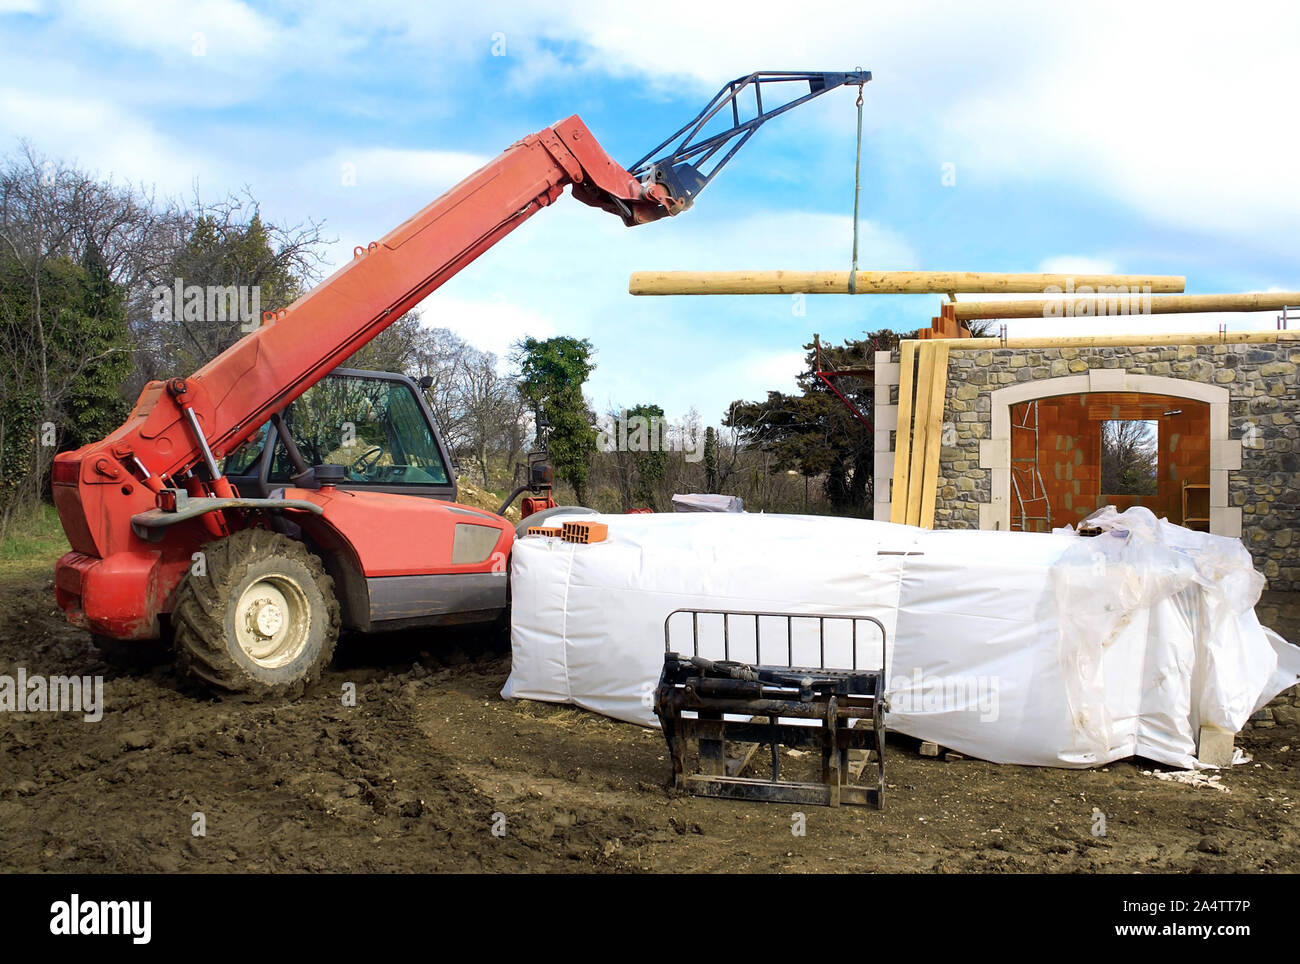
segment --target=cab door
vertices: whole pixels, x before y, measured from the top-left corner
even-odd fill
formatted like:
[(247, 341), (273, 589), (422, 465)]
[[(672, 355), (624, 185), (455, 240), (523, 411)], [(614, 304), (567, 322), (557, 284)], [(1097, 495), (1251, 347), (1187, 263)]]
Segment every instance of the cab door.
[[(304, 393), (283, 412), (284, 420), (306, 465), (343, 465), (346, 474), (340, 488), (400, 494), (454, 501), (457, 493), (454, 468), (432, 417), (416, 385), (405, 376), (338, 368)], [(224, 470), (231, 482), (245, 495), (268, 495), (272, 490), (293, 485), (294, 468), (278, 432), (269, 423), (226, 458)]]

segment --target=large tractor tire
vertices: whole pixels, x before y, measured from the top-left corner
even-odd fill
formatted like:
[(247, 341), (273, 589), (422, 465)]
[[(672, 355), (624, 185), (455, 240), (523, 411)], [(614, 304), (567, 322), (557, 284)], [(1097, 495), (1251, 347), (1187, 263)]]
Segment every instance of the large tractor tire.
[(172, 618), (177, 656), (182, 667), (209, 690), (254, 699), (293, 698), (313, 683), (331, 662), (340, 627), (340, 608), (322, 562), (303, 545), (283, 535), (260, 529), (246, 529), (204, 546), (202, 567), (191, 567), (178, 589)]

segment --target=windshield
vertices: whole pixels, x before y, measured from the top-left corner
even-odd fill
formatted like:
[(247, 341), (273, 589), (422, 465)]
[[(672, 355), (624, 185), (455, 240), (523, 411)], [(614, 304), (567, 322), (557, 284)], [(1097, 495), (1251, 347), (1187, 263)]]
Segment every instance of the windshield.
[[(450, 481), (444, 460), (417, 398), (408, 383), (372, 377), (332, 374), (313, 386), (295, 401), (286, 412), (286, 423), (307, 465), (331, 464), (345, 466), (347, 481), (357, 483), (435, 485), (447, 485)], [(282, 444), (277, 441), (269, 477), (272, 482), (288, 482), (294, 471)]]

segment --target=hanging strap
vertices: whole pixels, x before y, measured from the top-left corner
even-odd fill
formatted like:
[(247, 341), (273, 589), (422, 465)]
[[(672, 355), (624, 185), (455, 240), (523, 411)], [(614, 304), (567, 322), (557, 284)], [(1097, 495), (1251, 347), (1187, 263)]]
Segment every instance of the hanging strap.
[(863, 85), (859, 85), (859, 90), (856, 102), (857, 114), (857, 140), (855, 164), (855, 191), (853, 211), (853, 232), (852, 261), (848, 289), (850, 294), (856, 294), (856, 278), (858, 267), (859, 214), (860, 178), (863, 119)]

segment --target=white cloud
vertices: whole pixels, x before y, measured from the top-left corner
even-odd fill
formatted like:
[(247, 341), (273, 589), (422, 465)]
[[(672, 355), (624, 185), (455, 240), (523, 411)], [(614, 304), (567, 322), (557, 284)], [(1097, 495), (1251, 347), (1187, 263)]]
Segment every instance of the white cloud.
[[(357, 225), (367, 237), (378, 238), (486, 163), (486, 157), (468, 152), (393, 148), (375, 146), (353, 145), (332, 150), (329, 154), (306, 159), (290, 170), (271, 172), (266, 185), (287, 197), (294, 197), (302, 211), (315, 210), (335, 220), (344, 213), (365, 218), (368, 223)], [(350, 254), (352, 244), (348, 243), (339, 256), (344, 261)]]
[[(676, 417), (693, 406), (712, 421), (736, 398), (759, 398), (770, 388), (791, 389), (803, 363), (799, 345), (808, 339), (821, 304), (809, 306), (807, 316), (794, 316), (789, 297), (728, 297), (634, 298), (626, 292), (631, 270), (662, 268), (824, 268), (847, 264), (852, 224), (847, 216), (791, 211), (702, 216), (694, 211), (658, 224), (629, 229), (607, 215), (563, 198), (461, 272), (422, 304), (425, 323), (452, 327), (473, 343), (502, 355), (522, 334), (589, 336), (597, 350), (597, 367), (587, 390), (599, 408), (655, 401)], [(911, 268), (918, 256), (901, 238), (878, 226), (866, 224), (861, 247), (863, 263)], [(854, 335), (860, 326), (842, 330), (820, 327), (825, 338)]]
[(192, 0), (188, 2), (149, 0), (74, 0), (64, 5), (64, 22), (75, 28), (127, 49), (147, 51), (171, 62), (191, 61), (199, 57), (230, 70), (246, 69), (247, 63), (279, 56), (279, 29), (274, 22), (238, 0)]
[(1120, 269), (1113, 260), (1098, 257), (1075, 255), (1061, 255), (1047, 258), (1040, 262), (1038, 271), (1043, 273), (1084, 274), (1106, 274), (1117, 273)]
[[(639, 5), (600, 5), (594, 16), (592, 3), (509, 4), (424, 13), (402, 23), (411, 35), (457, 49), (502, 29), (525, 75), (534, 56), (541, 75), (556, 69), (544, 40), (578, 48), (564, 68), (646, 80), (654, 88), (710, 92), (726, 79), (773, 65), (842, 70), (862, 65), (876, 74), (868, 94), (868, 122), (874, 131), (888, 131), (894, 144), (910, 137), (919, 150), (959, 166), (959, 185), (992, 179), (1021, 183), (1027, 178), (1086, 187), (1173, 226), (1246, 238), (1264, 247), (1300, 229), (1295, 157), (1300, 156), (1300, 126), (1286, 123), (1279, 107), (1294, 88), (1295, 45), (1300, 33), (1300, 6), (1279, 2), (1227, 8), (1219, 4), (1103, 0), (1083, 5), (1047, 5), (1016, 0), (991, 5), (892, 1), (854, 7), (817, 0), (801, 2), (797, 19), (783, 3), (741, 18), (727, 5), (702, 5), (692, 0), (662, 0), (653, 8), (656, 23), (689, 24), (668, 43), (646, 43), (646, 9)], [(840, 105), (811, 105), (803, 116), (844, 118)]]
[(508, 302), (501, 297), (472, 301), (451, 297), (436, 292), (421, 304), (421, 323), (431, 327), (449, 328), (471, 344), (496, 355), (503, 371), (508, 365), (508, 358), (515, 342), (527, 335), (542, 339), (559, 334), (552, 319), (545, 314)]
[[(1285, 99), (1294, 88), (1295, 45), (1300, 33), (1300, 6), (1278, 2), (1226, 8), (1219, 4), (1103, 0), (1085, 5), (1047, 5), (1018, 0), (982, 5), (895, 0), (848, 8), (828, 0), (803, 0), (796, 19), (785, 4), (761, 5), (745, 17), (725, 5), (702, 5), (694, 0), (659, 0), (650, 21), (643, 5), (593, 4), (590, 0), (472, 5), (328, 2), (307, 12), (291, 5), (260, 12), (236, 0), (201, 0), (162, 12), (147, 0), (75, 1), (57, 8), (61, 28), (153, 54), (172, 67), (188, 57), (194, 33), (206, 36), (206, 69), (228, 64), (246, 100), (279, 76), (351, 69), (339, 56), (367, 39), (386, 38), (416, 50), (432, 76), (450, 77), (470, 59), (485, 56), (497, 34), (503, 35), (513, 82), (528, 85), (603, 73), (652, 90), (709, 93), (726, 79), (776, 64), (840, 70), (862, 65), (876, 73), (867, 95), (870, 130), (917, 152), (917, 162), (948, 161), (958, 165), (958, 185), (1037, 182), (1085, 187), (1167, 225), (1231, 237), (1266, 249), (1300, 230), (1295, 158), (1300, 155), (1300, 127), (1285, 122)], [(843, 126), (847, 110), (829, 97), (801, 111), (795, 129), (820, 119)], [(689, 24), (672, 31), (672, 43), (646, 43), (648, 24)], [(183, 86), (193, 86), (190, 70), (171, 76)]]
[[(48, 37), (92, 38), (140, 56), (144, 80), (80, 52), (67, 67), (40, 67), (35, 54), (14, 53), (8, 87), (0, 91), (0, 130), (39, 138), (38, 148), (95, 169), (185, 192), (195, 177), (222, 192), (248, 182), (278, 221), (324, 216), (339, 242), (331, 258), (343, 264), (354, 246), (380, 237), (483, 161), (475, 154), (332, 142), (307, 120), (265, 152), (237, 147), (268, 139), (261, 110), (231, 120), (230, 144), (199, 143), (154, 117), (155, 104), (276, 103), (279, 77), (370, 70), (344, 54), (379, 38), (405, 44), (417, 57), (391, 66), (397, 108), (372, 88), (336, 108), (348, 115), (402, 109), (415, 89), (455, 102), (454, 76), (504, 33), (513, 87), (619, 78), (633, 103), (648, 91), (703, 99), (725, 80), (763, 67), (872, 68), (876, 78), (867, 90), (868, 137), (884, 142), (892, 164), (957, 164), (957, 191), (1054, 190), (1134, 211), (1212, 262), (1218, 246), (1255, 247), (1277, 263), (1299, 263), (1289, 240), (1300, 235), (1300, 127), (1288, 122), (1300, 9), (1286, 3), (1247, 6), (1114, 2), (1060, 7), (1018, 0), (989, 5), (890, 1), (849, 7), (819, 0), (757, 8), (745, 17), (722, 5), (663, 0), (654, 7), (577, 2), (413, 6), (388, 0), (253, 9), (233, 0), (207, 0), (159, 14), (142, 0), (118, 0), (110, 9), (81, 0), (55, 7)], [(591, 335), (601, 353), (592, 396), (627, 403), (656, 399), (678, 411), (694, 402), (708, 418), (729, 400), (781, 385), (803, 357), (784, 349), (819, 329), (824, 338), (852, 336), (885, 317), (902, 327), (881, 302), (823, 299), (799, 319), (780, 298), (634, 299), (626, 294), (627, 274), (634, 269), (827, 268), (846, 267), (852, 231), (848, 216), (772, 209), (761, 193), (729, 208), (717, 188), (707, 211), (633, 230), (564, 198), (427, 300), (424, 317), (500, 354), (522, 333)], [(1062, 224), (1058, 253), (1039, 263), (1047, 271), (1150, 270), (1127, 254), (1124, 237), (1105, 250), (1079, 251)], [(897, 229), (867, 221), (860, 263), (880, 268), (963, 267), (928, 263)], [(785, 137), (851, 132), (851, 94), (829, 96), (779, 121)], [(1216, 330), (1219, 316), (1158, 316), (1151, 330)], [(1133, 319), (1072, 319), (1070, 331), (1134, 329)], [(1012, 321), (1010, 333), (1062, 333), (1062, 322)], [(1273, 316), (1231, 315), (1232, 327), (1257, 327)], [(663, 24), (676, 25), (670, 43), (646, 42)], [(205, 33), (207, 57), (191, 57), (193, 33)], [(342, 185), (342, 164), (355, 163), (356, 187)], [(929, 312), (906, 303), (910, 325), (923, 323)], [(869, 206), (872, 171), (866, 170), (863, 195)], [(9, 10), (26, 0), (0, 0)]]
[(0, 130), (39, 138), (33, 145), (44, 154), (77, 164), (99, 175), (157, 186), (166, 193), (186, 193), (195, 181), (223, 181), (225, 172), (218, 153), (199, 146), (182, 144), (132, 113), (108, 101), (85, 96), (75, 97), (33, 92), (9, 86), (0, 89)]
[(733, 398), (762, 399), (768, 391), (797, 392), (797, 379), (807, 366), (803, 351), (777, 351), (772, 352), (746, 352), (738, 358), (705, 368), (699, 374), (701, 378), (717, 380), (727, 385)]

